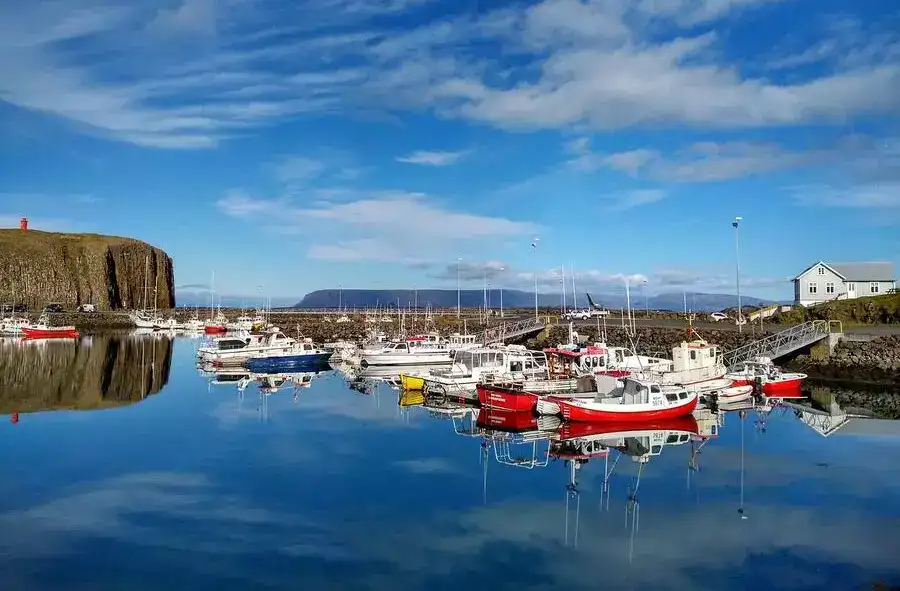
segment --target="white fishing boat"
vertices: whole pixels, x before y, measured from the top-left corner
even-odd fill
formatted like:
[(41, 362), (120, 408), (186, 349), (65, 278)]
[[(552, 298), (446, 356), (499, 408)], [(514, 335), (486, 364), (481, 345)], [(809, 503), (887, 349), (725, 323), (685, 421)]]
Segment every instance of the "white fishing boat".
[(234, 321), (225, 322), (226, 331), (233, 332), (249, 332), (253, 330), (254, 326), (254, 318), (244, 315), (237, 317)]
[(217, 338), (212, 347), (203, 347), (198, 350), (199, 361), (217, 364), (241, 363), (253, 357), (289, 353), (296, 350), (297, 341), (275, 328), (261, 335), (253, 335), (246, 333), (233, 337), (229, 336)]
[(391, 365), (415, 365), (446, 364), (452, 362), (451, 349), (447, 343), (443, 342), (439, 334), (435, 333), (409, 337), (404, 340), (387, 343), (378, 350), (367, 349), (362, 353), (361, 366), (366, 367), (376, 365), (380, 366)]
[(28, 319), (23, 317), (10, 317), (0, 321), (0, 334), (17, 336), (22, 334), (22, 327), (28, 325), (29, 323)]
[(547, 356), (542, 352), (531, 351), (520, 345), (508, 345), (455, 350), (452, 364), (449, 368), (433, 369), (423, 379), (423, 386), (426, 394), (439, 395), (459, 393), (475, 393), (478, 382), (489, 381), (516, 381), (537, 378), (548, 378)]
[(722, 355), (718, 347), (702, 339), (691, 329), (692, 334), (696, 336), (695, 340), (685, 341), (672, 348), (672, 360), (657, 359), (655, 363), (639, 372), (635, 372), (637, 376), (656, 382), (663, 386), (675, 385), (684, 387), (693, 392), (705, 392), (730, 387), (731, 381), (724, 378), (727, 371), (722, 359)]
[(204, 331), (204, 322), (197, 317), (194, 317), (184, 322), (183, 328), (186, 332), (195, 333), (200, 333)]

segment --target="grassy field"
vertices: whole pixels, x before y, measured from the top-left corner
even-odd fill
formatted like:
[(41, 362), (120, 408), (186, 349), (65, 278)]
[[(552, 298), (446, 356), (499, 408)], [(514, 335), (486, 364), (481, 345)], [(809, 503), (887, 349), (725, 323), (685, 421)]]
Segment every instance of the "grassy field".
[(809, 307), (796, 306), (790, 312), (778, 314), (772, 317), (771, 321), (786, 324), (802, 323), (811, 320), (839, 320), (846, 325), (863, 324), (900, 324), (900, 293), (893, 293), (879, 296), (835, 301)]

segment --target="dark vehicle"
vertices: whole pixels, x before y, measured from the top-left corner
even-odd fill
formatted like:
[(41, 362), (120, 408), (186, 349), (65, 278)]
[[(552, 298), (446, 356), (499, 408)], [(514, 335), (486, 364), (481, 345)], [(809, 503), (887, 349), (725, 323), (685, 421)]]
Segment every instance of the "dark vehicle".
[(47, 313), (59, 313), (64, 312), (62, 305), (57, 303), (48, 303), (45, 307), (43, 311)]
[(19, 313), (23, 313), (27, 312), (27, 306), (24, 304), (15, 304), (15, 305), (7, 303), (8, 304), (3, 304), (0, 310), (3, 313), (10, 313), (14, 312)]

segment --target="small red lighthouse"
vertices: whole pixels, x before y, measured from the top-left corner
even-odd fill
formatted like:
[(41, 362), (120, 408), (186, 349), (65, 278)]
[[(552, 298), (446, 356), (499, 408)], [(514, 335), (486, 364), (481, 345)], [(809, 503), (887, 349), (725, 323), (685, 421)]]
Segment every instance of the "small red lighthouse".
[(20, 230), (24, 230), (22, 231), (28, 230), (28, 221), (27, 217), (22, 217), (20, 221)]

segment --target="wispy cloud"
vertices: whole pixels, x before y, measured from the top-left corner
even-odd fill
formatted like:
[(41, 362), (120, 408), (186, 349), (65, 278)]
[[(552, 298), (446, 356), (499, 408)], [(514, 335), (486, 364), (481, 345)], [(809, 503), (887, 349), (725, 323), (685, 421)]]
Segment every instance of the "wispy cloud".
[(742, 142), (698, 142), (668, 154), (652, 149), (643, 148), (613, 153), (595, 153), (585, 146), (568, 164), (572, 169), (586, 172), (608, 169), (625, 173), (632, 177), (660, 181), (682, 183), (699, 183), (725, 181), (822, 162), (839, 157), (840, 151), (820, 149), (804, 151), (791, 151), (774, 144)]
[(661, 189), (637, 189), (619, 193), (614, 195), (610, 198), (611, 204), (610, 209), (618, 211), (622, 211), (658, 202), (666, 198), (667, 192)]
[(416, 151), (406, 156), (398, 157), (397, 161), (405, 163), (440, 167), (457, 163), (469, 152), (465, 151), (449, 151), (445, 152), (433, 151)]
[[(435, 21), (424, 0), (314, 0), (292, 3), (269, 0), (190, 0), (123, 4), (100, 0), (67, 0), (58, 2), (5, 3), (0, 9), (0, 98), (13, 105), (69, 121), (75, 129), (144, 146), (188, 149), (205, 148), (297, 117), (416, 110), (513, 129), (568, 128), (618, 129), (638, 125), (745, 128), (813, 123), (842, 124), (854, 116), (897, 112), (900, 89), (900, 33), (887, 27), (872, 34), (844, 35), (839, 51), (847, 58), (791, 82), (775, 81), (768, 70), (754, 78), (725, 58), (717, 22), (774, 4), (776, 0), (675, 0), (636, 3), (553, 0), (474, 13), (465, 5), (447, 3)], [(440, 165), (453, 157), (430, 156), (410, 155), (416, 163)], [(796, 52), (827, 53), (830, 49), (806, 46)], [(409, 28), (411, 10), (421, 19), (418, 27)], [(515, 67), (497, 56), (516, 55)], [(477, 51), (487, 43), (500, 51)], [(656, 34), (664, 26), (671, 34)]]
[(868, 209), (877, 210), (900, 209), (900, 181), (891, 183), (869, 184), (838, 187), (823, 185), (813, 185), (796, 187), (791, 190), (796, 202), (802, 205), (821, 207), (830, 207), (852, 209)]

